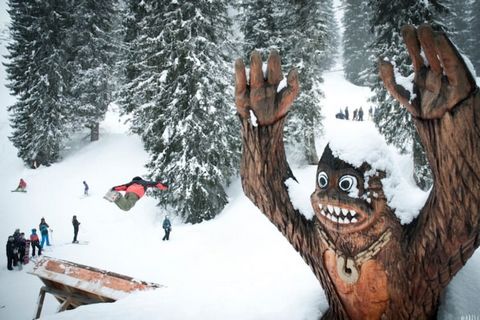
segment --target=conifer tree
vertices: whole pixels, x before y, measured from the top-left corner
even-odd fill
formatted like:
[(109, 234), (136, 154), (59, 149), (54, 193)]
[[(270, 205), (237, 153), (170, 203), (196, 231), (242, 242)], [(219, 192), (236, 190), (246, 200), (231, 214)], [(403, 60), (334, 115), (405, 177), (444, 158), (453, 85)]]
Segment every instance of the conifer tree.
[(238, 18), (241, 20), (240, 29), (244, 37), (243, 51), (245, 60), (249, 61), (250, 55), (253, 50), (259, 51), (263, 56), (267, 56), (270, 49), (279, 49), (279, 44), (282, 40), (279, 34), (280, 30), (277, 26), (279, 13), (279, 7), (281, 7), (282, 3), (276, 3), (266, 0), (239, 0), (237, 5), (239, 8), (240, 13)]
[(98, 140), (99, 128), (99, 123), (103, 120), (109, 104), (112, 100), (113, 83), (112, 78), (117, 48), (113, 25), (118, 4), (117, 0), (105, 0), (101, 1), (89, 0), (76, 0), (74, 4), (73, 24), (69, 36), (69, 46), (72, 57), (69, 65), (73, 76), (71, 90), (71, 103), (75, 108), (76, 117), (75, 121), (78, 126), (90, 128), (91, 132), (91, 141)]
[[(123, 112), (128, 113), (132, 112), (142, 104), (138, 99), (136, 87), (139, 84), (138, 79), (142, 74), (141, 70), (142, 66), (141, 62), (142, 52), (140, 45), (143, 38), (142, 31), (142, 25), (147, 28), (156, 27), (156, 25), (150, 26), (143, 25), (147, 15), (147, 7), (150, 7), (144, 0), (127, 0), (125, 5), (120, 11), (122, 18), (121, 37), (123, 42), (119, 49), (119, 59), (117, 66), (119, 76), (120, 84), (115, 93)], [(153, 44), (149, 47), (154, 50), (159, 48)], [(158, 21), (154, 21), (160, 26)], [(160, 28), (156, 30), (160, 33)], [(148, 49), (148, 46), (144, 48), (144, 50)]]
[(69, 74), (66, 68), (68, 57), (64, 40), (67, 36), (65, 32), (71, 24), (69, 8), (73, 5), (69, 1), (47, 0), (42, 1), (24, 0), (9, 0), (9, 12), (12, 23), (10, 29), (12, 40), (7, 47), (9, 51), (6, 67), (9, 82), (8, 87), (17, 98), (16, 103), (8, 108), (11, 115), (12, 136), (9, 138), (18, 150), (18, 156), (29, 166), (49, 165), (59, 160), (62, 148), (69, 131), (74, 114), (67, 102), (64, 94), (68, 89)]
[(212, 218), (222, 210), (228, 200), (224, 189), (232, 176), (237, 172), (239, 158), (238, 121), (236, 117), (232, 98), (231, 57), (227, 57), (230, 21), (227, 15), (226, 1), (205, 1), (195, 2), (171, 2), (143, 1), (145, 16), (139, 24), (138, 33), (132, 44), (136, 54), (132, 83), (129, 88), (133, 103), (128, 111), (133, 115), (132, 130), (140, 134), (150, 155), (150, 161), (147, 165), (152, 179), (160, 179), (170, 185), (169, 191), (158, 194), (160, 204), (173, 210), (187, 222), (196, 223)]
[(264, 1), (243, 0), (239, 2), (240, 8), (242, 30), (244, 34), (244, 58), (249, 59), (250, 52), (254, 49), (262, 53), (266, 57), (270, 50), (275, 49), (281, 52), (282, 64), (286, 69), (295, 66), (298, 70), (302, 89), (300, 95), (288, 116), (285, 138), (291, 155), (295, 153), (297, 157), (310, 164), (316, 164), (318, 159), (314, 141), (315, 135), (321, 131), (321, 99), (323, 95), (319, 87), (322, 80), (322, 72), (330, 67), (334, 59), (335, 45), (335, 24), (331, 0), (315, 1), (297, 1), (291, 0), (275, 3)]
[(470, 33), (470, 41), (472, 47), (476, 49), (472, 50), (469, 57), (476, 71), (477, 77), (480, 77), (480, 50), (478, 49), (478, 45), (480, 42), (480, 13), (479, 15), (480, 9), (480, 0), (471, 0), (471, 7), (470, 14), (471, 12)]
[(470, 57), (472, 53), (475, 49), (470, 41), (472, 33), (470, 28), (472, 19), (472, 14), (471, 10), (472, 4), (472, 0), (456, 0), (454, 1), (448, 1), (448, 6), (449, 12), (446, 18), (447, 24), (449, 28), (449, 35), (450, 39), (454, 42), (459, 50), (463, 52)]
[(281, 42), (279, 44), (282, 53), (285, 69), (294, 66), (298, 69), (301, 86), (301, 92), (288, 116), (285, 138), (289, 147), (299, 149), (308, 164), (317, 164), (318, 158), (315, 146), (315, 138), (321, 131), (321, 99), (323, 95), (320, 88), (323, 72), (330, 67), (334, 56), (334, 38), (333, 17), (332, 2), (328, 0), (318, 1), (286, 1), (281, 5), (277, 5), (281, 12), (277, 17), (277, 25), (279, 26)]
[(371, 37), (368, 19), (371, 14), (370, 9), (365, 0), (345, 0), (344, 5), (344, 10), (343, 23), (344, 27), (343, 40), (343, 60), (345, 77), (351, 82), (357, 85), (366, 85), (366, 81), (364, 72), (368, 69), (370, 65), (369, 60), (370, 50), (369, 46)]
[[(369, 0), (369, 5), (373, 13), (370, 20), (370, 24), (374, 33), (373, 52), (373, 57), (394, 57), (392, 64), (396, 65), (400, 74), (407, 75), (412, 73), (408, 55), (403, 45), (400, 29), (405, 24), (419, 25), (423, 23), (429, 23), (438, 30), (444, 28), (439, 19), (446, 9), (442, 2), (437, 0), (421, 1), (410, 0), (406, 1)], [(414, 179), (422, 189), (428, 189), (431, 185), (432, 179), (424, 151), (413, 127), (410, 114), (393, 99), (386, 91), (379, 78), (375, 77), (375, 82), (371, 84), (374, 94), (372, 99), (376, 107), (374, 119), (377, 126), (388, 142), (392, 143), (404, 152), (412, 152), (414, 165)], [(378, 74), (377, 61), (372, 61), (369, 74)]]

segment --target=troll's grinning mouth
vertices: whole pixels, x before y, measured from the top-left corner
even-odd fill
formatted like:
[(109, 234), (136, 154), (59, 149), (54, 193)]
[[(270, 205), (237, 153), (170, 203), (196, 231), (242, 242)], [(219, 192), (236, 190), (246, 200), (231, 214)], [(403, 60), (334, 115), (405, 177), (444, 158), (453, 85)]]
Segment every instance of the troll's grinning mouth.
[(325, 205), (319, 204), (320, 212), (323, 216), (335, 223), (344, 224), (353, 224), (359, 222), (361, 219), (360, 215), (356, 211), (352, 209), (342, 208), (336, 206), (330, 205)]

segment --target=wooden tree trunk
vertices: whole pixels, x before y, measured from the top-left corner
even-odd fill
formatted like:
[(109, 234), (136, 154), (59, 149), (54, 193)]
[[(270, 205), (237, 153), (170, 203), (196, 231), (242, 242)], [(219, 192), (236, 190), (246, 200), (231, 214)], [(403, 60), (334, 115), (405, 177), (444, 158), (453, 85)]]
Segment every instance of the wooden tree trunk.
[(92, 125), (90, 128), (90, 140), (91, 142), (100, 140), (99, 139), (99, 123), (97, 122), (93, 124)]

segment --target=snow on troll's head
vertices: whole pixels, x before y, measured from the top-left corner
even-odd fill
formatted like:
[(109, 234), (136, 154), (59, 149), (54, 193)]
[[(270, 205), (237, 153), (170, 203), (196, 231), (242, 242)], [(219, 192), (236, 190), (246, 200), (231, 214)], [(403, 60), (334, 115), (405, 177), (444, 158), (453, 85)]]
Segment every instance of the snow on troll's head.
[(399, 161), (400, 157), (392, 147), (387, 145), (384, 139), (372, 125), (354, 124), (339, 120), (335, 122), (335, 129), (330, 130), (327, 139), (328, 143), (323, 152), (317, 168), (315, 189), (310, 198), (313, 212), (323, 231), (336, 241), (336, 245), (352, 254), (367, 247), (378, 238), (388, 229), (399, 229), (400, 225), (411, 222), (423, 205), (427, 195), (414, 185), (413, 180), (400, 167)]

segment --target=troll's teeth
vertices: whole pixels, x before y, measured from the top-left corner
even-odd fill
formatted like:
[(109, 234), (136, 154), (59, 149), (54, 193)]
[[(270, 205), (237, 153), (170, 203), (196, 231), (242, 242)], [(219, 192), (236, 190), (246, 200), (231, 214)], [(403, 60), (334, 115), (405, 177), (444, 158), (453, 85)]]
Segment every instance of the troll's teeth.
[(340, 215), (341, 211), (342, 210), (338, 207), (334, 207), (335, 213), (338, 215), (336, 216)]

